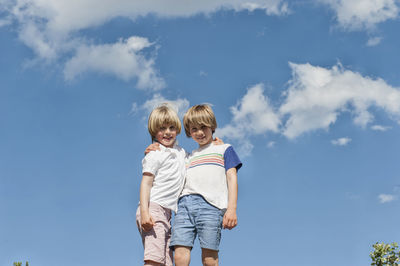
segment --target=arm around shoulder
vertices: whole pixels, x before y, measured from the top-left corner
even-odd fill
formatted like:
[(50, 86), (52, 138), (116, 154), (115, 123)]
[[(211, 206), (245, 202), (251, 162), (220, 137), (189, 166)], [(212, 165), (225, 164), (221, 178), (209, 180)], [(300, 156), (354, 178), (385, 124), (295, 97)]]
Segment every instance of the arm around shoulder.
[(151, 144), (145, 149), (144, 154), (146, 155), (152, 151), (160, 150), (160, 144), (156, 142), (157, 143), (153, 143)]

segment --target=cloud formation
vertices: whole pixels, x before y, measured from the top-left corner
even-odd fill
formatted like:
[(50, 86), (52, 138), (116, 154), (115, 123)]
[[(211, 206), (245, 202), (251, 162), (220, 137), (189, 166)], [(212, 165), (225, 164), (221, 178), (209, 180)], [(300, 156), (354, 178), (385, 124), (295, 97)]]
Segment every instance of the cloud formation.
[(276, 15), (285, 14), (288, 10), (288, 6), (286, 2), (282, 0), (216, 0), (194, 1), (172, 0), (168, 1), (156, 0), (149, 0), (145, 1), (137, 0), (116, 0), (112, 1), (104, 0), (30, 0), (3, 0), (4, 4), (7, 4), (9, 11), (20, 20), (28, 19), (28, 15), (34, 18), (40, 18), (44, 20), (46, 30), (54, 32), (70, 32), (100, 25), (117, 17), (125, 17), (133, 19), (151, 14), (161, 17), (185, 17), (200, 14), (210, 14), (223, 9), (240, 11), (245, 10), (263, 10), (270, 15)]
[[(129, 80), (133, 77), (137, 78), (137, 87), (143, 89), (160, 89), (165, 85), (162, 79), (157, 75), (157, 71), (154, 65), (154, 58), (146, 59), (136, 50), (131, 46), (141, 37), (132, 37), (125, 41), (119, 41), (113, 44), (103, 44), (93, 45), (91, 40), (79, 35), (80, 31), (101, 25), (113, 19), (122, 17), (132, 19), (150, 14), (165, 18), (172, 17), (187, 17), (201, 13), (208, 14), (224, 9), (239, 11), (246, 10), (263, 10), (270, 15), (279, 15), (288, 12), (287, 3), (282, 0), (256, 0), (246, 1), (242, 0), (192, 1), (173, 0), (169, 1), (151, 0), (144, 1), (136, 0), (118, 0), (112, 1), (99, 0), (0, 0), (0, 27), (14, 22), (17, 26), (19, 39), (27, 46), (32, 49), (36, 57), (34, 62), (40, 62), (53, 63), (66, 55), (70, 57), (66, 61), (64, 72), (66, 79), (71, 79), (83, 72), (96, 71), (113, 75), (124, 80)], [(124, 59), (121, 65), (116, 63), (117, 59)]]
[[(283, 103), (279, 106), (275, 107), (271, 104), (269, 99), (264, 93), (264, 84), (258, 84), (249, 88), (244, 96), (240, 99), (236, 105), (231, 107), (232, 119), (230, 123), (217, 130), (216, 134), (220, 137), (233, 140), (239, 143), (242, 156), (249, 155), (253, 148), (251, 137), (268, 133), (282, 134), (289, 139), (295, 139), (303, 134), (319, 130), (328, 130), (337, 120), (341, 114), (348, 113), (352, 115), (354, 124), (365, 129), (375, 119), (371, 109), (378, 108), (387, 113), (389, 117), (396, 120), (400, 118), (400, 89), (391, 86), (378, 77), (374, 79), (346, 69), (338, 64), (329, 69), (308, 64), (301, 64), (289, 63), (292, 73), (292, 77), (288, 82), (288, 88), (283, 94)], [(350, 142), (350, 138), (346, 137), (331, 141), (333, 145), (345, 146)], [(374, 125), (370, 129), (383, 131), (390, 128)]]
[(393, 201), (397, 199), (398, 198), (394, 195), (388, 194), (380, 194), (378, 197), (380, 203), (388, 203)]
[(332, 140), (331, 143), (336, 146), (345, 146), (349, 144), (352, 140), (353, 139), (346, 137), (342, 137), (344, 138), (335, 139), (337, 140)]
[(289, 82), (289, 87), (286, 93), (286, 99), (280, 108), (281, 115), (289, 116), (282, 133), (288, 138), (292, 139), (302, 134), (319, 129), (328, 129), (331, 125), (335, 123), (339, 115), (344, 112), (352, 112), (354, 124), (364, 127), (374, 120), (374, 115), (368, 110), (372, 107), (379, 107), (393, 117), (400, 117), (400, 90), (389, 85), (381, 79), (373, 79), (369, 77), (365, 77), (358, 73), (349, 70), (345, 70), (340, 64), (338, 64), (329, 69), (308, 64), (299, 64), (289, 63), (292, 70), (292, 78)]
[(320, 2), (326, 3), (333, 9), (336, 14), (336, 18), (339, 26), (347, 30), (373, 30), (376, 26), (378, 24), (390, 19), (398, 18), (399, 8), (396, 3), (396, 0), (320, 0)]
[(376, 46), (377, 45), (381, 42), (383, 38), (381, 37), (373, 37), (369, 39), (368, 40), (366, 45), (370, 47)]
[(240, 143), (240, 148), (239, 152), (244, 156), (249, 155), (253, 147), (249, 140), (250, 137), (256, 135), (261, 135), (270, 132), (279, 133), (280, 120), (279, 116), (270, 103), (268, 97), (264, 95), (264, 84), (258, 84), (246, 90), (248, 91), (236, 105), (231, 107), (230, 110), (233, 116), (231, 123), (221, 128), (217, 129), (216, 135), (222, 138), (227, 138), (235, 140)]
[(267, 143), (267, 147), (269, 148), (273, 148), (274, 147), (276, 143), (274, 141), (270, 141)]
[(183, 118), (183, 116), (188, 109), (189, 107), (189, 102), (187, 99), (183, 98), (178, 98), (174, 100), (167, 99), (159, 93), (155, 93), (152, 98), (140, 105), (136, 102), (132, 104), (132, 108), (131, 113), (136, 113), (139, 111), (143, 111), (146, 113), (146, 117), (150, 114), (152, 110), (161, 104), (166, 103), (170, 105), (178, 114), (180, 118)]
[(92, 71), (114, 75), (125, 81), (129, 81), (133, 78), (137, 78), (137, 88), (144, 89), (159, 90), (166, 86), (164, 80), (160, 78), (154, 67), (154, 58), (147, 59), (141, 52), (144, 48), (150, 47), (152, 44), (145, 38), (133, 36), (125, 40), (120, 40), (116, 43), (112, 44), (94, 45), (80, 45), (77, 50), (75, 56), (68, 60), (65, 66), (64, 75), (67, 80), (73, 79), (79, 74)]
[(383, 132), (391, 129), (391, 127), (387, 126), (378, 125), (375, 125), (371, 126), (371, 129), (377, 131), (383, 131)]

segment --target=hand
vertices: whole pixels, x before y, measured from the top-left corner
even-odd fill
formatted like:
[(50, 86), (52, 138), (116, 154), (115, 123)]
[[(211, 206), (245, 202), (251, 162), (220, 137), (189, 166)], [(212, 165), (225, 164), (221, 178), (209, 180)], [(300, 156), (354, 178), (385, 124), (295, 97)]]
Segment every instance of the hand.
[(154, 143), (150, 145), (145, 149), (145, 155), (152, 151), (160, 150), (159, 143)]
[(215, 137), (214, 141), (213, 139), (213, 144), (216, 145), (220, 145), (224, 144), (223, 140), (219, 139), (221, 138)]
[(223, 218), (223, 223), (222, 225), (224, 229), (228, 229), (230, 230), (237, 226), (237, 219), (236, 210), (231, 209), (227, 209)]
[(151, 215), (147, 214), (143, 214), (145, 215), (141, 215), (141, 226), (144, 232), (145, 230), (146, 232), (151, 230), (155, 224), (155, 223)]

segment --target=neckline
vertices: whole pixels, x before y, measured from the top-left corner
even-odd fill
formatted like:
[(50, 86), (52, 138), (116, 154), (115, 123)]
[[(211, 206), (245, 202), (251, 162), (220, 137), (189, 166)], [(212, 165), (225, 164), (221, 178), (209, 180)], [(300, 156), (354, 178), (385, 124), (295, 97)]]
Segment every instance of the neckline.
[(204, 145), (198, 148), (197, 150), (202, 150), (207, 148), (211, 146), (213, 146), (213, 142), (210, 143), (205, 145)]

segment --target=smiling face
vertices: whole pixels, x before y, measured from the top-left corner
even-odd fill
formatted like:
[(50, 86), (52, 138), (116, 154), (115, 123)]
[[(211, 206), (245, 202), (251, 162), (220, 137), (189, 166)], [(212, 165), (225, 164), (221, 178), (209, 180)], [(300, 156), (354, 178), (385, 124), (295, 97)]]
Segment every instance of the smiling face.
[(166, 147), (171, 147), (175, 144), (176, 136), (180, 133), (181, 129), (181, 123), (177, 114), (173, 109), (166, 105), (161, 105), (153, 110), (149, 116), (148, 125), (148, 130), (152, 138), (152, 141), (156, 141)]
[(175, 126), (171, 124), (163, 124), (157, 132), (155, 136), (155, 139), (161, 144), (166, 147), (173, 147), (174, 143), (175, 143), (177, 134), (177, 130)]
[(203, 125), (196, 125), (192, 124), (189, 128), (190, 128), (190, 136), (198, 143), (200, 147), (210, 144), (212, 141), (212, 135), (213, 133), (211, 128)]

